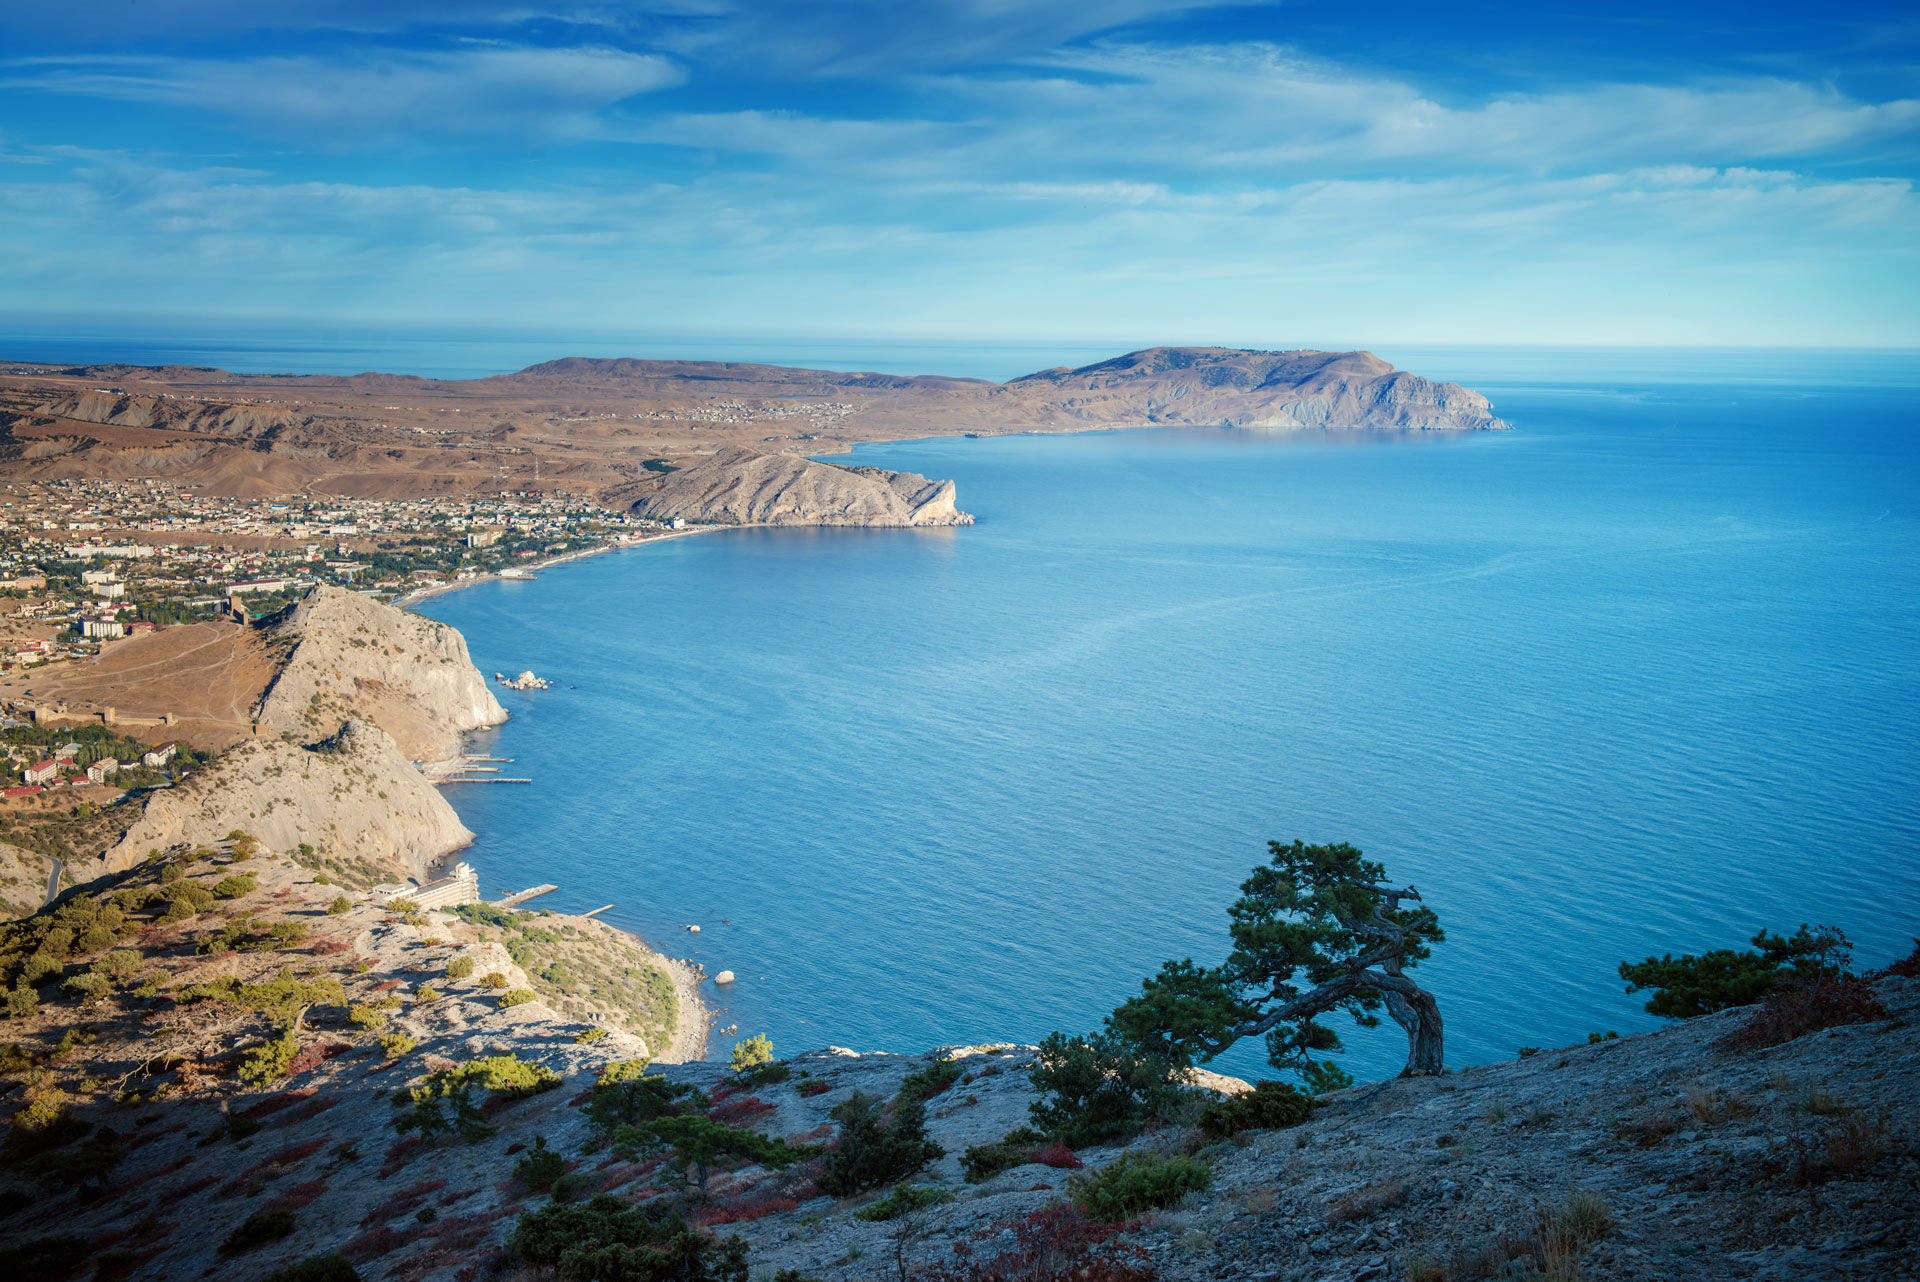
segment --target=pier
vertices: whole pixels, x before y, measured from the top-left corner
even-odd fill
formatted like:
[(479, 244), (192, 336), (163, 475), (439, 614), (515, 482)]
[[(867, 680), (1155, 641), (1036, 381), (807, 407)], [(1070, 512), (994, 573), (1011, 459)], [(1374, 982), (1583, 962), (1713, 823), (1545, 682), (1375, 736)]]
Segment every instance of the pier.
[(616, 905), (610, 903), (580, 915), (587, 918), (591, 918), (611, 909)]
[(551, 892), (559, 888), (553, 884), (542, 884), (507, 896), (497, 901), (492, 902), (491, 907), (503, 910), (510, 910), (534, 898)]

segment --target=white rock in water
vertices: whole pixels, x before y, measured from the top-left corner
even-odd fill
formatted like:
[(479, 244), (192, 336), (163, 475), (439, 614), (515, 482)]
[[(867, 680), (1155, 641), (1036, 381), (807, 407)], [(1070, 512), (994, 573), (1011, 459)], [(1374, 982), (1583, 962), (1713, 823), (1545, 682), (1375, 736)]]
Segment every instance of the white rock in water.
[(734, 971), (726, 970), (717, 974), (714, 979), (714, 984), (732, 984), (735, 979)]
[(530, 684), (537, 680), (535, 674), (530, 670), (526, 670), (519, 674), (516, 680), (522, 683)]
[(701, 927), (696, 924), (687, 926), (688, 932), (697, 934), (701, 932)]

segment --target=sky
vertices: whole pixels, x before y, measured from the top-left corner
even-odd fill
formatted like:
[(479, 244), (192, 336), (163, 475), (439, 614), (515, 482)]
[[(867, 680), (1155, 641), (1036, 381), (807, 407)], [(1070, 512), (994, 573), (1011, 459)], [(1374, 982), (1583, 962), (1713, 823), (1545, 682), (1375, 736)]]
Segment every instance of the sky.
[(477, 327), (492, 332), (841, 335), (1292, 346), (1397, 342), (1920, 347), (1920, 10), (1901, 4), (1623, 1), (1575, 6), (1427, 2), (1219, 4), (1129, 0), (478, 0), (66, 0), (0, 5), (0, 312), (28, 323), (198, 321)]

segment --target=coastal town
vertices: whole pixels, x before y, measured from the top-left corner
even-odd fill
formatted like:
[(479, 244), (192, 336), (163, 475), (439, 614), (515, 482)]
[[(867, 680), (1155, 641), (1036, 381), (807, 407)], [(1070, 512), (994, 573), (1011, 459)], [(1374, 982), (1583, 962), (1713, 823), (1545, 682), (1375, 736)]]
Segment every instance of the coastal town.
[(292, 602), (314, 584), (334, 584), (392, 602), (495, 574), (515, 578), (552, 559), (634, 542), (686, 525), (631, 516), (561, 491), (504, 491), (490, 497), (382, 500), (311, 496), (268, 500), (219, 496), (161, 481), (57, 480), (0, 486), (0, 676), (63, 659), (98, 654), (102, 645), (172, 625), (222, 616), (258, 617)]

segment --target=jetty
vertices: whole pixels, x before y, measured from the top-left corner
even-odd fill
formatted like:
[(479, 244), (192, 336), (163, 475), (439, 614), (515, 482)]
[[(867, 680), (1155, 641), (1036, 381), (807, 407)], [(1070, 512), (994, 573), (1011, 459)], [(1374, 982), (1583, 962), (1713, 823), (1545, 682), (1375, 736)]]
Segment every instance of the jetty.
[(510, 894), (499, 900), (491, 902), (490, 906), (502, 910), (511, 910), (532, 899), (558, 889), (556, 884), (543, 884)]
[(587, 918), (594, 917), (613, 908), (614, 904), (610, 903), (580, 915)]

